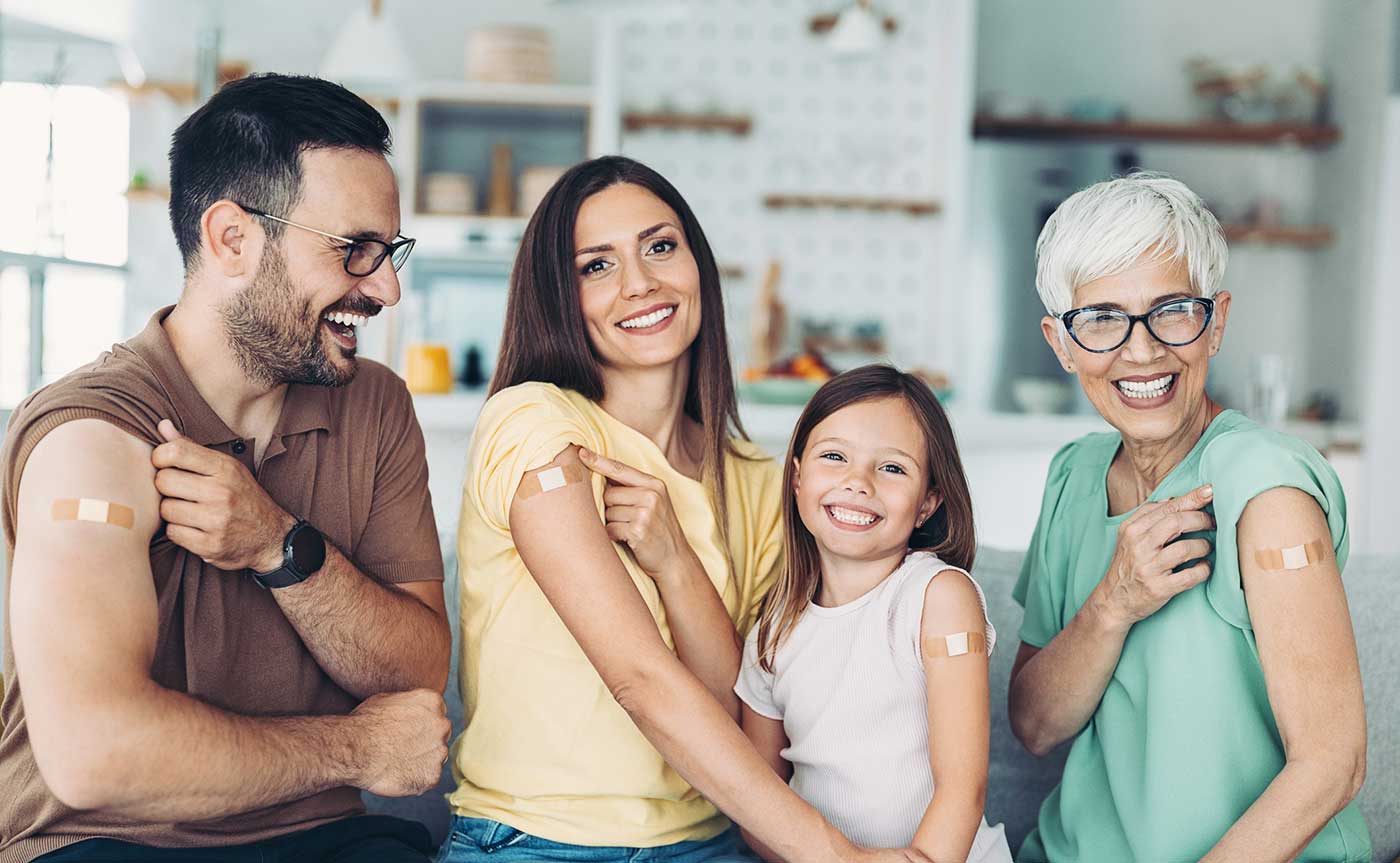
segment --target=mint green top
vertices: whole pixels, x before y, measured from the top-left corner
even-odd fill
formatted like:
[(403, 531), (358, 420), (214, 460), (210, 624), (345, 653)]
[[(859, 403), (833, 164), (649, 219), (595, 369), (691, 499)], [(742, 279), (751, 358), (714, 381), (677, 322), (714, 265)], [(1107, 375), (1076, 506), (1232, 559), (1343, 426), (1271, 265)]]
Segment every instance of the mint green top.
[[(1349, 555), (1344, 493), (1335, 472), (1315, 449), (1297, 439), (1263, 428), (1233, 410), (1215, 417), (1195, 446), (1147, 498), (1158, 502), (1211, 482), (1216, 523), (1209, 580), (1174, 597), (1156, 613), (1132, 626), (1094, 717), (1072, 742), (1061, 782), (1041, 806), (1037, 828), (1026, 839), (1017, 861), (1140, 861), (1158, 863), (1198, 860), (1226, 833), (1282, 769), (1286, 760), (1267, 692), (1238, 565), (1235, 530), (1242, 511), (1253, 497), (1274, 487), (1295, 487), (1313, 495), (1326, 515), (1339, 569)], [(1124, 515), (1108, 516), (1107, 474), (1122, 438), (1113, 432), (1088, 435), (1063, 447), (1051, 461), (1039, 520), (1013, 596), (1026, 609), (1020, 640), (1042, 649), (1068, 624), (1107, 570)], [(1367, 823), (1354, 802), (1329, 821), (1297, 860), (1354, 863), (1372, 860)]]

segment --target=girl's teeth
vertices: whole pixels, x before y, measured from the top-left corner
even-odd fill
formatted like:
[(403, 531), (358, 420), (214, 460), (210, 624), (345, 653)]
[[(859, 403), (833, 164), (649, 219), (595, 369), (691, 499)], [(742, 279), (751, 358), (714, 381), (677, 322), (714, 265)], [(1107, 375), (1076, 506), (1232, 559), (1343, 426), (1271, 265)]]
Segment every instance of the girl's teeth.
[(829, 510), (834, 518), (841, 522), (856, 525), (867, 525), (875, 522), (875, 516), (835, 507), (831, 507)]

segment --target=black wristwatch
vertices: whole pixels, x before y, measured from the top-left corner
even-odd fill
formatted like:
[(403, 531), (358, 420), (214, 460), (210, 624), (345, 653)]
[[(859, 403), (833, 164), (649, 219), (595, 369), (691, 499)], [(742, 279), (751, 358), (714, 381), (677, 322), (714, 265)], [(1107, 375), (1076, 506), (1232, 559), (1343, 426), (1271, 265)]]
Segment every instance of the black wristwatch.
[(326, 551), (324, 539), (318, 530), (304, 520), (298, 520), (285, 536), (283, 548), (283, 562), (281, 568), (265, 573), (252, 572), (255, 581), (265, 588), (281, 588), (302, 582), (314, 575), (324, 564)]

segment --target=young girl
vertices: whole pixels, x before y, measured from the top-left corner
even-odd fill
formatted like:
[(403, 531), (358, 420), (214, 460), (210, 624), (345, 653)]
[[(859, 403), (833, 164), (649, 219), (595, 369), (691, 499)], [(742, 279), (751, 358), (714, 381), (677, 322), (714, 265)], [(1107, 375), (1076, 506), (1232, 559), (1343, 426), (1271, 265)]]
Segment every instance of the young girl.
[[(849, 838), (864, 847), (915, 847), (936, 862), (1010, 863), (1011, 857), (1001, 826), (989, 827), (983, 815), (989, 746), (988, 658), (996, 637), (980, 589), (968, 574), (975, 548), (971, 502), (948, 420), (929, 388), (916, 378), (888, 366), (865, 366), (833, 378), (818, 391), (799, 418), (785, 468), (786, 565), (747, 641), (736, 693), (741, 697), (743, 730), (780, 776)], [(750, 846), (772, 863), (780, 859), (748, 835)]]

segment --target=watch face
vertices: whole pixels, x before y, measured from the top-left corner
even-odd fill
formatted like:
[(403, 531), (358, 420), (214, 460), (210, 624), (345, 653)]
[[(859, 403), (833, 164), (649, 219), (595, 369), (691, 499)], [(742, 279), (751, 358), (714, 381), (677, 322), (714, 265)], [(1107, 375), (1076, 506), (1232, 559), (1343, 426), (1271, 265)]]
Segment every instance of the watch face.
[(309, 525), (304, 525), (293, 533), (290, 542), (293, 563), (303, 576), (308, 576), (318, 571), (324, 563), (325, 555), (325, 545), (323, 539), (317, 530)]

